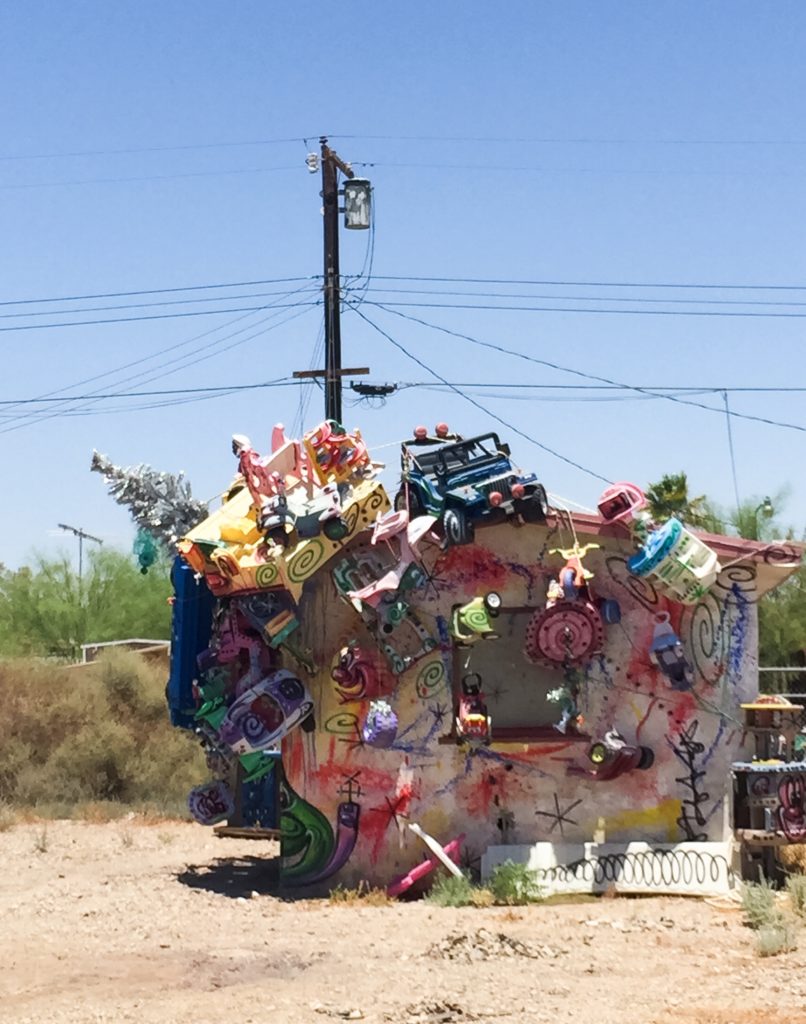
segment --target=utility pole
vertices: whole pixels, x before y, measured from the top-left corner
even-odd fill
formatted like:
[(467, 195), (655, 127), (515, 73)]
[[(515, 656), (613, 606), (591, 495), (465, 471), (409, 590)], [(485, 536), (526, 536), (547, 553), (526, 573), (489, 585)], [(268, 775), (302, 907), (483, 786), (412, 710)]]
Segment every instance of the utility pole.
[(103, 545), (103, 540), (95, 536), (88, 533), (82, 529), (60, 523), (57, 524), (60, 529), (73, 534), (79, 539), (79, 586), (80, 588), (83, 576), (83, 541), (86, 539), (95, 542), (99, 545)]
[(354, 177), (354, 172), (328, 146), (326, 137), (320, 138), (324, 237), (324, 312), (326, 367), (325, 388), (325, 417), (342, 423), (342, 386), (339, 372), (341, 368), (340, 298), (339, 246), (338, 217), (339, 213), (337, 175), (338, 168), (349, 178)]
[[(326, 362), (325, 370), (295, 371), (294, 378), (325, 377), (325, 418), (342, 423), (342, 376), (347, 375), (369, 374), (369, 368), (342, 368), (340, 318), (339, 213), (345, 212), (345, 227), (353, 229), (365, 229), (370, 227), (371, 186), (368, 180), (356, 178), (352, 168), (329, 147), (327, 136), (320, 139), (321, 155), (323, 232), (324, 248), (323, 279), (324, 326)], [(342, 173), (352, 184), (341, 193), (338, 186), (338, 170)], [(308, 155), (306, 162), (311, 173), (317, 170), (317, 155), (313, 153)], [(339, 205), (339, 194), (345, 195), (345, 205), (342, 212)]]

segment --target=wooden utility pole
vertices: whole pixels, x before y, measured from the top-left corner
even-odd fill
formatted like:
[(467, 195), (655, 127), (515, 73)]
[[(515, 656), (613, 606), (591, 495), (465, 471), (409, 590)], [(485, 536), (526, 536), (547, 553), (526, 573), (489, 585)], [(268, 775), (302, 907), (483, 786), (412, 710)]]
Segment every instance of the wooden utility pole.
[[(340, 303), (341, 299), (339, 258), (339, 203), (338, 170), (347, 178), (354, 179), (353, 189), (369, 189), (370, 183), (364, 179), (356, 179), (351, 167), (340, 158), (328, 145), (327, 137), (321, 136), (322, 205), (324, 237), (323, 298), (326, 365), (324, 369), (293, 372), (295, 378), (325, 378), (325, 418), (342, 424), (342, 379), (345, 375), (369, 374), (369, 368), (343, 368), (341, 362)], [(359, 211), (358, 223), (346, 213), (346, 227), (369, 228), (370, 197), (367, 190), (363, 195), (364, 201), (363, 209)], [(310, 153), (306, 160), (309, 170), (315, 173), (317, 160), (316, 153)]]
[(339, 231), (339, 203), (337, 171), (341, 170), (346, 177), (352, 178), (354, 173), (327, 144), (327, 137), (320, 137), (324, 239), (324, 316), (326, 361), (325, 388), (325, 417), (342, 423), (342, 403), (340, 309)]

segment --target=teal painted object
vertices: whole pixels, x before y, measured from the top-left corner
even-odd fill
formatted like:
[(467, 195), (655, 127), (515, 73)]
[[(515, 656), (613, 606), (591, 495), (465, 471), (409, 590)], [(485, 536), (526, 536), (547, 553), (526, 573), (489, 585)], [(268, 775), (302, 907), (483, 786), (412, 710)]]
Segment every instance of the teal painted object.
[(683, 528), (681, 523), (675, 518), (671, 518), (662, 526), (652, 532), (643, 547), (627, 561), (627, 569), (636, 576), (645, 576), (652, 572), (669, 554), (680, 538)]

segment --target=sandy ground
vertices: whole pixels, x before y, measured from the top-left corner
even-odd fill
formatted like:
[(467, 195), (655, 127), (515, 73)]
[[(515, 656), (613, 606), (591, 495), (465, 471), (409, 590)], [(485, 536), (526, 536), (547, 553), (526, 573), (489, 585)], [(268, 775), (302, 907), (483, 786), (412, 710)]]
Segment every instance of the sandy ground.
[(0, 835), (0, 1020), (8, 1022), (119, 1022), (327, 1024), (328, 1020), (438, 1024), (581, 1021), (597, 1024), (658, 1024), (669, 1021), (705, 1024), (806, 1024), (806, 951), (759, 961), (737, 910), (682, 898), (618, 899), (513, 909), (440, 909), (422, 902), (382, 906), (282, 900), (272, 895), (271, 846), (217, 838), (198, 825), (122, 823), (100, 825), (61, 822), (47, 825), (19, 825)]

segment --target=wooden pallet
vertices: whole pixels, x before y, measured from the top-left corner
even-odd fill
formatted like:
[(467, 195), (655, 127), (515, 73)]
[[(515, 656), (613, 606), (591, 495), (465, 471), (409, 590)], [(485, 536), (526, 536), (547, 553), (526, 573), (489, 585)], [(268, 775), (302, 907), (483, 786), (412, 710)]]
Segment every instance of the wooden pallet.
[(282, 832), (278, 829), (258, 827), (220, 825), (213, 829), (215, 835), (220, 838), (248, 839), (249, 840), (279, 840)]

